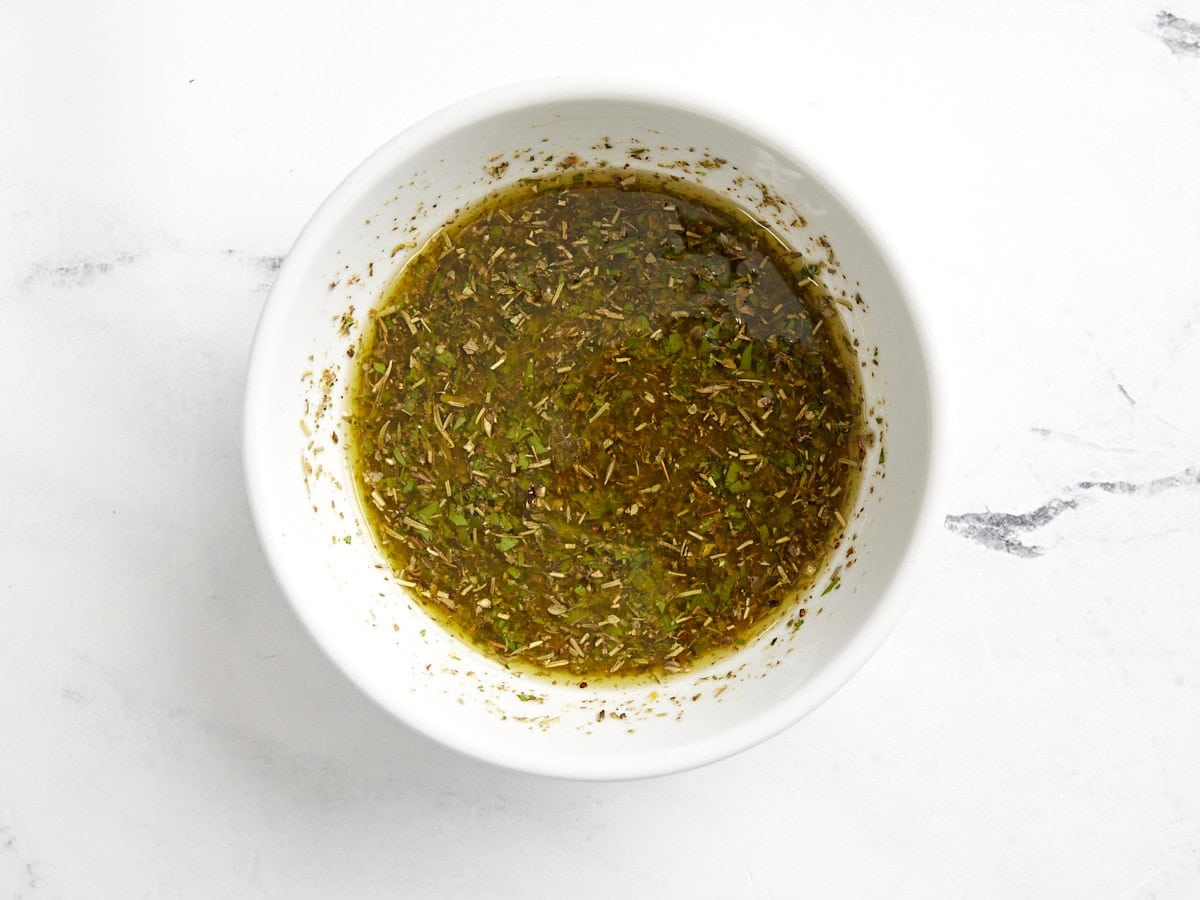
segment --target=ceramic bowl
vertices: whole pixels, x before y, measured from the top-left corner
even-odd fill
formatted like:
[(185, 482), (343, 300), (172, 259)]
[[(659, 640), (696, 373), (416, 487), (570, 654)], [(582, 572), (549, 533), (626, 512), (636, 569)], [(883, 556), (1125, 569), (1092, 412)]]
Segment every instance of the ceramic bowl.
[[(862, 216), (798, 153), (802, 133), (770, 135), (689, 100), (632, 89), (550, 82), (504, 88), (457, 104), (412, 126), (372, 155), (330, 195), (298, 237), (273, 283), (253, 344), (245, 399), (244, 460), (250, 503), (265, 554), (295, 611), (332, 660), (370, 697), (412, 727), (459, 751), (507, 767), (546, 775), (590, 779), (621, 779), (661, 774), (707, 763), (749, 747), (795, 722), (827, 698), (867, 660), (900, 615), (919, 552), (940, 523), (941, 421), (928, 329), (883, 247)], [(511, 671), (442, 630), (393, 580), (363, 520), (342, 441), (353, 350), (369, 311), (419, 244), (460, 209), (514, 180), (545, 173), (546, 157), (583, 167), (621, 166), (672, 173), (725, 194), (770, 226), (791, 246), (826, 265), (826, 286), (848, 302), (838, 307), (858, 346), (868, 418), (876, 436), (843, 542), (816, 581), (802, 628), (786, 615), (731, 657), (662, 680), (603, 685)]]

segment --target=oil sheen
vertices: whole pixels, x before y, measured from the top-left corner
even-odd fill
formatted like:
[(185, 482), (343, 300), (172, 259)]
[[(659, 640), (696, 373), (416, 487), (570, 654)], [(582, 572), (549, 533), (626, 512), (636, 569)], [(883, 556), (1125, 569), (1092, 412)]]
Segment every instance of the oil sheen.
[(470, 209), (436, 233), (402, 270), (371, 314), (358, 353), (348, 442), (352, 472), (371, 531), (397, 580), (443, 627), (511, 667), (586, 678), (675, 673), (737, 647), (779, 616), (803, 624), (802, 597), (844, 532), (862, 462), (862, 403), (855, 356), (816, 265), (805, 261), (746, 213), (714, 194), (646, 173), (596, 171), (523, 182)]

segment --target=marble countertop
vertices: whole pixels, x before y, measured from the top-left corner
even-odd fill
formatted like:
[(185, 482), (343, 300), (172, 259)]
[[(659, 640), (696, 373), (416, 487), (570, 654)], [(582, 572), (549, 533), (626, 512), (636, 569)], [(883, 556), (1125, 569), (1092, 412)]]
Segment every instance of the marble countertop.
[[(5, 4), (0, 54), (0, 399), (7, 427), (0, 448), (0, 895), (18, 897), (605, 897), (982, 896), (1194, 897), (1200, 894), (1200, 10), (1197, 0), (969, 4), (582, 2), (155, 4), (122, 0), (94, 8), (60, 2)], [(901, 624), (860, 675), (814, 714), (756, 749), (694, 772), (630, 784), (567, 783), (508, 773), (448, 752), (391, 719), (358, 693), (315, 647), (275, 586), (255, 539), (240, 478), (239, 419), (247, 349), (274, 271), (308, 216), (343, 175), (392, 134), (444, 104), (502, 82), (557, 73), (612, 73), (701, 88), (713, 103), (784, 123), (816, 163), (850, 188), (902, 257), (942, 334), (956, 453), (945, 530)]]

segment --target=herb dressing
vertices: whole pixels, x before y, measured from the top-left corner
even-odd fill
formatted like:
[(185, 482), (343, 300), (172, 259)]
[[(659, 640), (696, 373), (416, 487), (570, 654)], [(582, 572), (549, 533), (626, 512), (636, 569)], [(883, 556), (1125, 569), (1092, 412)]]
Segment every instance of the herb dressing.
[(843, 534), (852, 505), (866, 439), (855, 358), (819, 272), (744, 212), (713, 194), (652, 173), (605, 169), (524, 181), (458, 216), (414, 254), (371, 315), (356, 360), (349, 442), (351, 468), (370, 528), (400, 583), (438, 620), (476, 647), (514, 667), (590, 678), (679, 671), (741, 644), (786, 611), (798, 627), (806, 611), (797, 604)]

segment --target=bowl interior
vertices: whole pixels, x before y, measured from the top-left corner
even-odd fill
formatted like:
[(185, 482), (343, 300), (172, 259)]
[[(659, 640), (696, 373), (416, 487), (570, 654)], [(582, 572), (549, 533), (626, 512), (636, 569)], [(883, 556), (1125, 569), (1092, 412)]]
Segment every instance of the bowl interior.
[[(570, 96), (491, 96), (459, 105), (413, 127), (380, 150), (339, 187), (306, 227), (279, 272), (256, 335), (247, 390), (245, 436), (247, 481), (259, 535), (281, 585), (303, 621), (337, 664), (381, 705), (430, 736), (478, 757), (523, 770), (583, 778), (635, 777), (685, 768), (727, 755), (769, 736), (814, 708), (866, 661), (896, 617), (902, 600), (895, 583), (904, 574), (913, 543), (928, 523), (927, 496), (934, 456), (932, 393), (927, 355), (907, 296), (871, 236), (844, 202), (797, 159), (750, 131), (698, 109), (636, 97), (577, 94)], [(566, 165), (663, 171), (727, 194), (778, 232), (788, 244), (827, 265), (826, 286), (846, 300), (842, 318), (859, 349), (868, 420), (877, 435), (844, 542), (818, 580), (802, 629), (783, 618), (736, 655), (664, 681), (590, 686), (509, 671), (442, 631), (392, 580), (361, 517), (340, 434), (353, 364), (347, 355), (381, 292), (420, 244), (458, 210), (514, 179), (556, 171)]]

